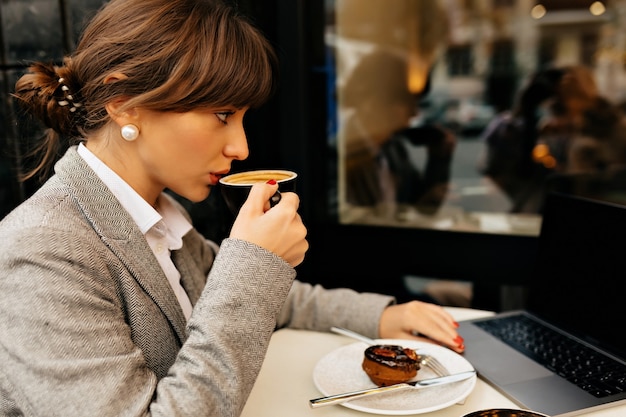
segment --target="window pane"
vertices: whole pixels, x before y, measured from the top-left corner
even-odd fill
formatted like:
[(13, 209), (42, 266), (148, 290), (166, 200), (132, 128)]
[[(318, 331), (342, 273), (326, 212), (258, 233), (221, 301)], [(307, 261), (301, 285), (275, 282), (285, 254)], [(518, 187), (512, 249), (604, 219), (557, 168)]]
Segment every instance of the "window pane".
[(48, 0), (9, 0), (0, 3), (1, 10), (3, 37), (5, 43), (4, 48), (6, 52), (4, 62), (9, 65), (17, 65), (30, 60), (54, 60), (63, 55), (63, 43), (61, 14), (59, 8), (59, 2)]
[[(616, 171), (626, 177), (626, 95), (624, 47), (626, 16), (620, 10), (626, 6), (626, 0), (606, 2), (607, 8), (589, 8), (591, 1), (542, 1), (543, 9), (530, 0), (369, 0), (367, 9), (361, 0), (328, 1), (326, 34), (331, 80), (329, 84), (329, 146), (337, 148), (336, 194), (333, 201), (340, 222), (525, 235), (538, 234), (545, 192), (555, 190), (626, 203), (626, 192), (618, 185)], [(453, 141), (443, 139), (441, 127), (454, 135)]]

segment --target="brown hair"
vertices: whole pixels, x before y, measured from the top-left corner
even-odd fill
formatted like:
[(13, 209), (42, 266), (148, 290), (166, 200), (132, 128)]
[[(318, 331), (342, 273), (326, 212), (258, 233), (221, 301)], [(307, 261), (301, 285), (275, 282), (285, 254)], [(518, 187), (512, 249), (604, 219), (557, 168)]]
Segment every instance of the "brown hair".
[[(127, 98), (125, 109), (136, 107), (157, 111), (184, 112), (203, 107), (233, 106), (237, 108), (261, 106), (275, 90), (277, 60), (271, 45), (259, 30), (243, 16), (220, 0), (111, 0), (95, 16), (86, 28), (74, 53), (64, 59), (62, 67), (37, 62), (17, 81), (15, 95), (24, 109), (40, 119), (49, 128), (43, 140), (33, 152), (39, 155), (39, 164), (22, 178), (27, 179), (37, 174), (47, 174), (61, 152), (87, 134), (104, 126), (110, 120), (104, 106), (117, 98)], [(126, 77), (112, 83), (104, 83), (108, 76), (119, 72)]]

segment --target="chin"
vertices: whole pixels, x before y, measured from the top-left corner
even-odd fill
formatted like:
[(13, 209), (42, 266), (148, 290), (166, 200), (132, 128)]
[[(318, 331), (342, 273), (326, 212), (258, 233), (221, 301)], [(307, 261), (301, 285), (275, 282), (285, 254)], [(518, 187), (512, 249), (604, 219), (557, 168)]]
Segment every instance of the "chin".
[(209, 186), (200, 192), (195, 193), (189, 195), (184, 197), (190, 200), (190, 201), (194, 203), (198, 203), (208, 198), (212, 188), (212, 186)]
[(210, 185), (203, 188), (197, 187), (198, 188), (189, 189), (189, 188), (177, 190), (171, 189), (170, 190), (179, 196), (184, 198), (192, 203), (198, 203), (208, 198), (212, 188)]

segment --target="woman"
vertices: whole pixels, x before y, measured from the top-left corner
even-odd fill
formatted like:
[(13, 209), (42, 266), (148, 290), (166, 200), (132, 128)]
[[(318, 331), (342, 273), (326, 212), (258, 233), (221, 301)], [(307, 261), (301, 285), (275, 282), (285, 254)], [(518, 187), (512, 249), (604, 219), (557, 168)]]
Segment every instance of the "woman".
[(37, 63), (17, 82), (15, 96), (25, 109), (41, 119), (50, 130), (38, 150), (42, 162), (28, 175), (44, 175), (58, 153), (65, 153), (54, 166), (54, 174), (37, 192), (0, 222), (0, 399), (0, 415), (59, 416), (218, 416), (239, 416), (257, 376), (272, 333), (278, 326), (326, 331), (331, 325), (346, 326), (375, 338), (414, 337), (417, 332), (461, 352), (464, 346), (451, 317), (437, 305), (413, 302), (395, 306), (391, 297), (343, 289), (329, 290), (295, 281), (295, 267), (301, 263), (308, 248), (305, 228), (297, 212), (299, 201), (295, 193), (284, 193), (281, 202), (270, 210), (268, 200), (278, 187), (273, 181), (255, 186), (220, 248), (200, 235), (189, 222), (186, 212), (163, 191), (168, 189), (192, 201), (202, 201), (235, 161), (249, 156), (242, 120), (247, 109), (262, 104), (274, 89), (275, 56), (264, 37), (232, 9), (216, 0), (112, 0), (96, 15), (83, 34), (75, 52), (60, 67)]

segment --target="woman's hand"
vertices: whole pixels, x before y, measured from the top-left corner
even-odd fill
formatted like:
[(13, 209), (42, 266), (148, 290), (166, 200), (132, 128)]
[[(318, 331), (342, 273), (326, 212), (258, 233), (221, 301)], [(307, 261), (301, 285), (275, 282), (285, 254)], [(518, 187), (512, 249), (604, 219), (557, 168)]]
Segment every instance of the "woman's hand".
[(309, 247), (306, 237), (307, 231), (298, 212), (299, 198), (297, 194), (290, 192), (282, 193), (280, 202), (270, 209), (269, 200), (279, 187), (275, 184), (268, 184), (260, 183), (253, 186), (247, 200), (242, 206), (231, 230), (230, 237), (248, 241), (264, 248), (283, 258), (287, 262), (294, 267), (298, 265), (304, 260), (304, 256)]
[(463, 340), (456, 330), (458, 326), (450, 314), (439, 305), (418, 301), (411, 301), (403, 304), (391, 305), (383, 311), (379, 324), (379, 334), (381, 338), (390, 339), (409, 339), (433, 342), (443, 345), (459, 353), (463, 352), (465, 348)]

